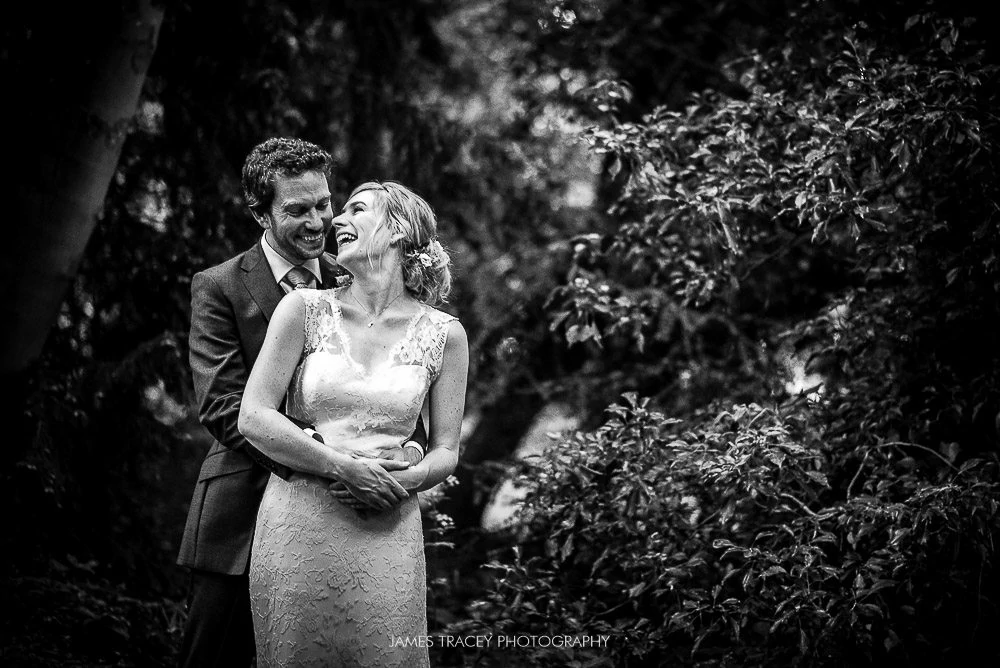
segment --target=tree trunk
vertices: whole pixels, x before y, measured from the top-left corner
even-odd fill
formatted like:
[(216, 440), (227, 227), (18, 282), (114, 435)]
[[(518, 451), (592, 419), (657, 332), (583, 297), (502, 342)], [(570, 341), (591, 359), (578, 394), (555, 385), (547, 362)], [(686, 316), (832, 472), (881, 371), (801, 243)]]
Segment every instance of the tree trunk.
[(0, 307), (4, 324), (0, 347), (0, 378), (17, 378), (39, 356), (101, 210), (134, 114), (164, 13), (148, 0), (123, 3), (117, 17), (104, 13), (98, 30), (75, 22), (84, 15), (58, 11), (25, 10), (27, 19), (15, 48), (21, 49), (4, 65), (12, 70), (23, 69), (11, 76), (19, 85), (20, 118), (15, 122), (12, 155), (8, 153), (8, 165), (18, 169), (9, 201), (12, 215), (0, 255)]

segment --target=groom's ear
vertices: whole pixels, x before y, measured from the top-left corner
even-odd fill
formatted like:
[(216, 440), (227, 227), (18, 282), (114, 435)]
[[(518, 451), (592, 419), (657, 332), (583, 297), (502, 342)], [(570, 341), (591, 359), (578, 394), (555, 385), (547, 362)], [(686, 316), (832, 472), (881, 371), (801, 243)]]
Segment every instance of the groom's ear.
[(267, 229), (271, 228), (272, 220), (269, 213), (251, 209), (251, 214), (255, 220), (262, 228)]

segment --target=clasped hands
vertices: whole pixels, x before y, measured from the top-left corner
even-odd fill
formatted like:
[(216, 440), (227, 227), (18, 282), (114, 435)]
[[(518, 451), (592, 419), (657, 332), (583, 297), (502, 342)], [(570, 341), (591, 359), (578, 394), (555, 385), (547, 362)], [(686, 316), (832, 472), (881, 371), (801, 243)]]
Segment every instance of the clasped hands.
[(420, 450), (410, 447), (399, 447), (376, 458), (357, 455), (353, 457), (355, 463), (346, 479), (334, 481), (328, 485), (329, 493), (341, 503), (357, 511), (383, 511), (393, 508), (409, 497), (409, 493), (398, 480), (391, 475), (389, 471), (401, 471), (419, 462), (421, 458)]

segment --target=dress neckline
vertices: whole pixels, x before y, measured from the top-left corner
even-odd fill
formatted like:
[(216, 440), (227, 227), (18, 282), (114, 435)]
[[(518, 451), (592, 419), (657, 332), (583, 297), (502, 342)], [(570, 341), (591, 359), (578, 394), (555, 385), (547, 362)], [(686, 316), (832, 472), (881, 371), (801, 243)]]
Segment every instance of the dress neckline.
[(339, 291), (345, 288), (339, 288), (333, 291), (331, 302), (334, 319), (334, 330), (340, 341), (343, 356), (357, 373), (366, 379), (371, 379), (377, 370), (390, 367), (393, 361), (398, 355), (403, 346), (412, 336), (418, 322), (425, 313), (427, 308), (425, 304), (420, 303), (417, 311), (409, 320), (402, 336), (393, 344), (384, 360), (368, 369), (354, 358), (351, 349), (351, 339), (344, 326), (344, 320), (338, 296)]

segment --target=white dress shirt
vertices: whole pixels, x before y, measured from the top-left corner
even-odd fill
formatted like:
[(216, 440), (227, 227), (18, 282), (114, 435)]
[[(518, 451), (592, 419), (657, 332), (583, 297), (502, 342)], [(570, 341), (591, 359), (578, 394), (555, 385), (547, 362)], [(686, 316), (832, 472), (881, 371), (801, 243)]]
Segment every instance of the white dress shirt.
[[(271, 246), (264, 235), (261, 240), (262, 249), (276, 282), (287, 295), (293, 289), (284, 278), (288, 271), (296, 266), (283, 257), (275, 250)], [(311, 273), (315, 279), (315, 287), (322, 286), (320, 263), (318, 258), (313, 258), (300, 265)]]

